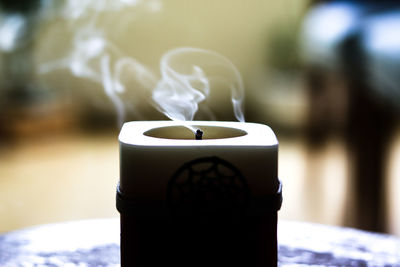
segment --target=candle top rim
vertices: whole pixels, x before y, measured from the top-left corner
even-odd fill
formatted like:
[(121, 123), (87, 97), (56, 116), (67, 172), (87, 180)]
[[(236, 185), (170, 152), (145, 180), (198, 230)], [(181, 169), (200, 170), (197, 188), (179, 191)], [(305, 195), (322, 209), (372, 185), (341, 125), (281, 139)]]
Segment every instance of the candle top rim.
[[(133, 121), (131, 122), (126, 122), (123, 126), (120, 133), (119, 138), (120, 143), (133, 146), (144, 146), (165, 147), (169, 146), (186, 147), (221, 146), (239, 147), (254, 146), (258, 147), (263, 146), (275, 146), (279, 144), (274, 133), (270, 127), (263, 124), (243, 122), (213, 121)], [(199, 140), (191, 139), (173, 139), (153, 137), (145, 134), (148, 132), (157, 128), (176, 126), (195, 126), (201, 127), (202, 126), (212, 127), (231, 128), (245, 132), (244, 135), (235, 137)]]

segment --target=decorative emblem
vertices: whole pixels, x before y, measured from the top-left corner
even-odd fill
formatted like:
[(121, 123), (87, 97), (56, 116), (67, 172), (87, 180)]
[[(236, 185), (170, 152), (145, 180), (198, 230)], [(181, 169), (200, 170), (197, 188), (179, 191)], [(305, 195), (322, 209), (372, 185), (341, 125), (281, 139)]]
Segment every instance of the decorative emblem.
[(168, 205), (173, 217), (190, 221), (195, 220), (196, 223), (221, 222), (240, 220), (245, 211), (250, 193), (246, 180), (238, 169), (230, 163), (217, 157), (207, 157), (194, 160), (186, 163), (177, 170), (169, 182), (167, 192), (167, 197)]

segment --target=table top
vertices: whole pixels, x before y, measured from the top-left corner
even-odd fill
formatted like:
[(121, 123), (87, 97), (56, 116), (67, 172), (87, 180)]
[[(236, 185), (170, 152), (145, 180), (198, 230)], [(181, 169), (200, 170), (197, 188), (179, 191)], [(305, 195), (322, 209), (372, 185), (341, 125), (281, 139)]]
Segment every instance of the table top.
[[(0, 235), (0, 266), (120, 266), (119, 241), (119, 218), (67, 222), (38, 226), (7, 233)], [(367, 232), (353, 229), (308, 223), (280, 220), (278, 226), (279, 260), (279, 266), (308, 265), (353, 266), (400, 266), (400, 238), (388, 235)]]

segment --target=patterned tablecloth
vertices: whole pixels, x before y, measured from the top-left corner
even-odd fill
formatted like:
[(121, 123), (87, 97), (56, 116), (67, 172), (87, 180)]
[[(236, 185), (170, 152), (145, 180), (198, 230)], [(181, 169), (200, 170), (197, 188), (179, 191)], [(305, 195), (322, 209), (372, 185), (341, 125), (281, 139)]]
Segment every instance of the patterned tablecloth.
[[(105, 219), (78, 221), (38, 226), (22, 230), (6, 233), (0, 236), (0, 266), (119, 266), (120, 262), (119, 245), (119, 218)], [(392, 236), (361, 231), (353, 229), (307, 223), (281, 220), (278, 226), (279, 258), (279, 266), (305, 266), (309, 265), (320, 266), (400, 266), (400, 238)]]

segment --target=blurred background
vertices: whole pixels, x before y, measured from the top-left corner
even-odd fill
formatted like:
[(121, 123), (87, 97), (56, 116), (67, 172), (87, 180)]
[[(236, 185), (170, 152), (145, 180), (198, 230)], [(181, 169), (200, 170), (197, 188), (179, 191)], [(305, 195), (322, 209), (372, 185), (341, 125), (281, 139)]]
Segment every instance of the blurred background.
[[(400, 103), (400, 5), (393, 1), (358, 1), (264, 0), (241, 1), (237, 0), (204, 1), (164, 0), (36, 0), (24, 1), (0, 0), (0, 233), (33, 225), (71, 220), (119, 216), (115, 206), (115, 190), (118, 180), (118, 137), (121, 121), (168, 119), (149, 103), (151, 93), (146, 86), (147, 70), (159, 76), (159, 61), (163, 54), (176, 47), (188, 46), (209, 49), (229, 58), (242, 74), (245, 87), (245, 121), (263, 123), (273, 127), (280, 143), (279, 158), (279, 176), (284, 186), (284, 204), (279, 214), (280, 218), (351, 227), (400, 235), (400, 153), (399, 109)], [(206, 101), (216, 120), (234, 120), (230, 91), (214, 89)], [(200, 111), (195, 119), (208, 119)], [(116, 80), (125, 85), (125, 91), (118, 87)]]

